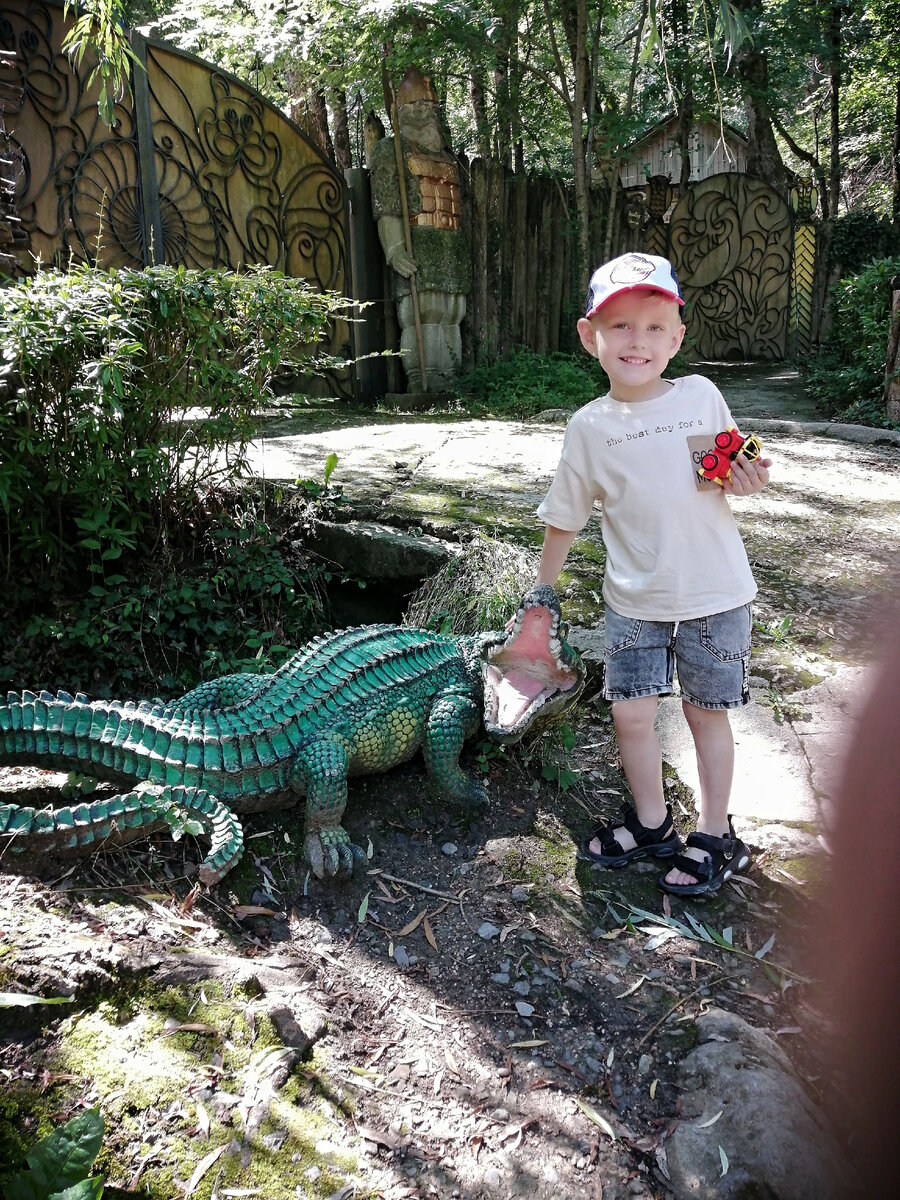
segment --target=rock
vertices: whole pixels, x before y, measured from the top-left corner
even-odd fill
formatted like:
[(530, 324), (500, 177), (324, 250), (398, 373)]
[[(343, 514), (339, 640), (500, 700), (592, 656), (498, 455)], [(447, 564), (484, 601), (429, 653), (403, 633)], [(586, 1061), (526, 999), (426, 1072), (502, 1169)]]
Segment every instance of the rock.
[(483, 1180), (485, 1187), (492, 1191), (496, 1191), (501, 1187), (502, 1179), (500, 1172), (495, 1168), (489, 1167), (484, 1174)]
[(446, 842), (441, 846), (442, 853), (448, 857), (456, 854), (458, 849), (457, 845), (451, 842)]
[(315, 520), (306, 549), (311, 549), (361, 578), (418, 582), (439, 570), (457, 552), (455, 548), (430, 535), (412, 535), (387, 525), (366, 521), (352, 520), (342, 524)]
[(295, 1050), (301, 1055), (305, 1054), (314, 1043), (323, 1036), (327, 1029), (327, 1019), (325, 1011), (313, 1005), (301, 1008), (288, 1003), (277, 1002), (268, 1009), (268, 1015), (275, 1029), (285, 1046)]
[(748, 832), (748, 838), (756, 849), (767, 850), (784, 857), (817, 856), (822, 854), (822, 848), (816, 836), (805, 830), (777, 823), (768, 823)]
[(498, 936), (500, 932), (499, 928), (489, 922), (485, 921), (481, 925), (478, 930), (478, 935), (486, 941)]
[[(840, 1200), (854, 1191), (854, 1172), (839, 1152), (830, 1123), (805, 1092), (782, 1048), (768, 1035), (734, 1015), (714, 1009), (696, 1019), (701, 1044), (678, 1065), (683, 1092), (682, 1120), (667, 1142), (667, 1159), (673, 1191), (678, 1200), (745, 1200), (762, 1195), (777, 1200)], [(724, 1177), (719, 1147), (724, 1150), (729, 1166)], [(721, 1112), (715, 1123), (700, 1127)]]
[(549, 408), (542, 411), (530, 419), (533, 423), (550, 423), (554, 424), (567, 423), (572, 414), (572, 410), (561, 408)]

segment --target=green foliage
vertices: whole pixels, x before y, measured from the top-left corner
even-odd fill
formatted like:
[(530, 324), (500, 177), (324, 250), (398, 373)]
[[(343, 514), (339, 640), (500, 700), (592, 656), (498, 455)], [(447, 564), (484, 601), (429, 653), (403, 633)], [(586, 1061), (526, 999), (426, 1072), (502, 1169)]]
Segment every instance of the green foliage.
[(127, 93), (131, 93), (129, 73), (133, 69), (144, 69), (132, 50), (123, 22), (124, 6), (117, 0), (64, 0), (64, 13), (74, 22), (63, 42), (62, 50), (69, 55), (75, 68), (79, 68), (86, 55), (94, 64), (87, 78), (87, 87), (99, 80), (98, 110), (101, 118), (111, 129), (114, 122), (114, 105)]
[(858, 273), (870, 261), (900, 255), (900, 229), (896, 229), (887, 219), (868, 211), (854, 211), (842, 215), (835, 221), (832, 251), (834, 260), (847, 273)]
[(0, 599), (3, 633), (0, 637), (0, 676), (11, 682), (81, 688), (94, 694), (120, 694), (125, 690), (161, 689), (167, 695), (194, 685), (200, 679), (241, 671), (272, 670), (323, 625), (322, 570), (293, 549), (293, 539), (276, 531), (265, 518), (261, 502), (245, 496), (230, 510), (199, 504), (192, 518), (149, 559), (146, 555), (128, 556), (120, 572), (84, 586), (51, 583), (35, 590), (18, 578)]
[[(264, 498), (230, 490), (245, 470), (248, 441), (259, 432), (259, 411), (277, 406), (271, 385), (277, 371), (311, 374), (325, 362), (315, 349), (347, 302), (264, 268), (243, 274), (157, 267), (142, 271), (109, 271), (79, 266), (67, 274), (50, 270), (0, 288), (0, 565), (0, 673), (8, 681), (59, 683), (97, 692), (97, 681), (171, 689), (194, 683), (200, 674), (274, 666), (321, 624), (320, 572), (270, 525)], [(325, 493), (337, 461), (325, 462)]]
[(101, 580), (126, 551), (147, 553), (160, 542), (170, 524), (189, 519), (199, 492), (240, 477), (260, 407), (275, 404), (270, 384), (280, 366), (308, 372), (316, 367), (315, 348), (346, 301), (312, 291), (305, 282), (262, 269), (243, 274), (164, 267), (109, 272), (79, 266), (67, 274), (50, 270), (0, 289), (0, 376), (7, 384), (0, 411), (0, 568), (8, 580), (13, 568), (38, 569), (41, 577), (58, 578), (76, 555)]
[(607, 389), (606, 377), (596, 361), (585, 353), (567, 354), (560, 353), (540, 354), (524, 348), (515, 351), (509, 359), (475, 369), (460, 380), (458, 389), (464, 408), (475, 415), (489, 415), (507, 418), (527, 418), (550, 408), (574, 411)]
[(885, 415), (883, 397), (885, 362), (889, 333), (892, 292), (889, 281), (900, 272), (900, 257), (870, 261), (858, 274), (842, 279), (832, 290), (830, 299), (832, 326), (823, 350), (810, 366), (807, 387), (829, 418), (880, 427), (890, 427)]
[(578, 776), (570, 765), (570, 756), (577, 743), (577, 734), (565, 721), (542, 734), (539, 741), (541, 760), (541, 772), (544, 779), (551, 782), (555, 782), (559, 791), (565, 793), (577, 780)]
[(3, 1194), (7, 1200), (99, 1200), (104, 1190), (101, 1178), (90, 1178), (90, 1169), (100, 1150), (104, 1132), (104, 1123), (98, 1107), (81, 1113), (40, 1141), (26, 1157), (29, 1169), (6, 1181)]

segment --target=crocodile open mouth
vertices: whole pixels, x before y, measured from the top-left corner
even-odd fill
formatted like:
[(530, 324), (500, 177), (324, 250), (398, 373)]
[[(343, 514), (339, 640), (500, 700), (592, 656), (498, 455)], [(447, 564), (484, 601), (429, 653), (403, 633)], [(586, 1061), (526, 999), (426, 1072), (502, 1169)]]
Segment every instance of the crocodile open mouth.
[(489, 735), (497, 740), (508, 742), (519, 740), (537, 721), (541, 723), (565, 710), (576, 701), (584, 686), (584, 674), (576, 652), (565, 642), (561, 629), (561, 618), (553, 589), (537, 588), (525, 597), (507, 638), (485, 648), (482, 663), (484, 690), (484, 726)]

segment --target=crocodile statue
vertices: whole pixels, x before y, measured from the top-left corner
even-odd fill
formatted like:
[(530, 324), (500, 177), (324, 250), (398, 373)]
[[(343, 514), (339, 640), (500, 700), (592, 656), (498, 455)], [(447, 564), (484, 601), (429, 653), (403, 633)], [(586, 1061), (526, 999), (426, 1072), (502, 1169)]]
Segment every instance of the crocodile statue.
[(241, 857), (244, 836), (237, 814), (289, 806), (305, 795), (305, 858), (317, 877), (347, 876), (366, 856), (341, 826), (350, 775), (380, 772), (412, 757), (421, 747), (433, 785), (446, 799), (477, 804), (487, 798), (485, 783), (463, 771), (458, 760), (465, 740), (482, 724), (490, 737), (514, 742), (536, 723), (552, 718), (575, 703), (585, 679), (577, 653), (567, 644), (556, 593), (544, 584), (527, 593), (505, 631), (453, 637), (395, 625), (361, 626), (316, 638), (271, 675), (235, 674), (204, 683), (171, 703), (89, 701), (83, 694), (12, 692), (0, 706), (0, 763), (27, 763), (73, 771), (132, 789), (111, 798), (43, 810), (0, 803), (0, 865), (16, 866), (30, 859), (120, 845), (164, 827), (200, 832), (210, 839), (210, 849), (198, 872), (203, 884), (217, 884)]

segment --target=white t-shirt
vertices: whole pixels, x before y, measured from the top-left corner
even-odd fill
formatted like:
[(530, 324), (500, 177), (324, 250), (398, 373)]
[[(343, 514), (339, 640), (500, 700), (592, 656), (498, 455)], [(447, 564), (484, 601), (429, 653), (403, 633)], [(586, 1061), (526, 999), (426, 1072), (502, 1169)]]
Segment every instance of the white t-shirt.
[(587, 523), (595, 500), (602, 504), (601, 530), (608, 556), (602, 594), (606, 603), (623, 616), (654, 621), (678, 621), (711, 615), (751, 602), (757, 591), (745, 550), (723, 488), (711, 485), (698, 487), (699, 439), (708, 434), (710, 448), (716, 434), (735, 424), (721, 393), (709, 379), (696, 375), (677, 379), (661, 398), (635, 403), (617, 402), (606, 395), (577, 410), (568, 423), (561, 456), (551, 487), (536, 513), (542, 522), (564, 530), (578, 531)]

